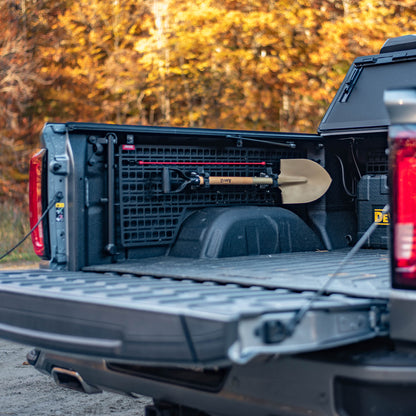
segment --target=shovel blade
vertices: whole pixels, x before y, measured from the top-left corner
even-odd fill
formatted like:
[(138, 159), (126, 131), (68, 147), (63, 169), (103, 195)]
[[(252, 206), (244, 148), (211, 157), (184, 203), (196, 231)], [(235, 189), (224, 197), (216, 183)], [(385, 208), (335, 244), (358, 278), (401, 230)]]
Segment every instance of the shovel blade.
[[(318, 199), (324, 195), (328, 189), (332, 181), (331, 177), (325, 169), (319, 164), (308, 159), (282, 159), (280, 169), (281, 170), (278, 181), (279, 187), (281, 191), (282, 201), (283, 204), (298, 204), (312, 202)], [(304, 181), (297, 180), (297, 178), (305, 178)]]

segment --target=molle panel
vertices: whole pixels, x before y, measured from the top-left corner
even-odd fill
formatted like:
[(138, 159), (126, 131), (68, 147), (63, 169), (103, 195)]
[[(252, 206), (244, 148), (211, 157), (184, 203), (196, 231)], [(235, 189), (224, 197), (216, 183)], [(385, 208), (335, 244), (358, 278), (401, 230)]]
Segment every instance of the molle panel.
[[(119, 172), (118, 177), (120, 205), (120, 236), (122, 246), (126, 248), (144, 246), (169, 245), (174, 242), (183, 220), (187, 217), (189, 210), (201, 209), (205, 207), (225, 207), (255, 205), (270, 206), (278, 205), (280, 201), (280, 193), (278, 189), (265, 186), (222, 186), (196, 187), (188, 186), (177, 192), (183, 181), (179, 173), (197, 172), (202, 175), (207, 172), (210, 176), (263, 176), (269, 167), (274, 173), (278, 173), (280, 159), (304, 157), (303, 152), (290, 149), (265, 149), (241, 147), (197, 146), (138, 145), (120, 146), (118, 154), (119, 162)], [(164, 177), (169, 169), (169, 192), (164, 185)]]

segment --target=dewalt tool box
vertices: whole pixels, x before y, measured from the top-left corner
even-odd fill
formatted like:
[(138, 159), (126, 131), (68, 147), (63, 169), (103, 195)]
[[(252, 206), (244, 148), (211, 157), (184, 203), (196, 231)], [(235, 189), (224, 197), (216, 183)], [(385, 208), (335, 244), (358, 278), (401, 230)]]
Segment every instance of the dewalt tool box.
[(375, 220), (379, 225), (367, 240), (366, 247), (371, 248), (388, 248), (388, 227), (390, 220), (390, 215), (382, 213), (383, 208), (388, 202), (388, 192), (387, 175), (364, 175), (360, 180), (358, 184), (357, 196), (358, 208), (358, 239), (362, 236)]

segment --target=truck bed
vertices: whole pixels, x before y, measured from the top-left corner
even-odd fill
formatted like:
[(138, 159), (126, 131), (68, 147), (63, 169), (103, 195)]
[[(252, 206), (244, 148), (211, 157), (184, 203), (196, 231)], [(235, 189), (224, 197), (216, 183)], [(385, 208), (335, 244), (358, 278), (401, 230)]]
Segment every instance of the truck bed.
[(345, 255), (345, 251), (303, 253), (209, 260), (198, 260), (163, 257), (144, 260), (139, 262), (93, 267), (77, 272), (41, 270), (32, 271), (4, 272), (0, 274), (0, 336), (46, 349), (107, 359), (162, 364), (208, 367), (246, 362), (259, 354), (294, 353), (329, 348), (386, 334), (387, 295), (389, 290), (387, 252), (363, 249), (332, 284), (329, 293), (316, 299), (302, 321), (291, 332), (289, 329), (297, 314), (331, 274)]
[[(135, 261), (88, 267), (84, 270), (99, 272), (108, 272), (127, 273), (140, 276), (145, 275), (183, 279), (191, 279), (197, 281), (211, 281), (221, 283), (233, 283), (246, 286), (254, 285), (272, 289), (283, 288), (293, 290), (319, 290), (335, 271), (340, 263), (348, 253), (348, 249), (295, 253), (283, 253), (272, 255), (252, 256), (233, 258), (200, 259), (180, 258), (166, 256)], [(361, 249), (352, 259), (330, 285), (330, 291), (354, 296), (386, 299), (389, 294), (390, 286), (389, 263), (389, 254), (387, 250)]]

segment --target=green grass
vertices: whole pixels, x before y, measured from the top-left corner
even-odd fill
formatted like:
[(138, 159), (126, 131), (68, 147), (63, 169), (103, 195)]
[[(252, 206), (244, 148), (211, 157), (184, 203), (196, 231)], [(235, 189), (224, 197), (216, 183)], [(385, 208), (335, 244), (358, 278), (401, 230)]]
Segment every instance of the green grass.
[[(30, 230), (29, 225), (29, 215), (28, 210), (8, 202), (0, 203), (0, 256), (1, 256), (20, 241)], [(28, 237), (26, 241), (14, 251), (2, 260), (1, 259), (0, 264), (9, 263), (15, 263), (23, 261), (31, 262), (35, 262), (39, 260), (38, 256), (34, 252), (32, 246), (31, 237)]]

